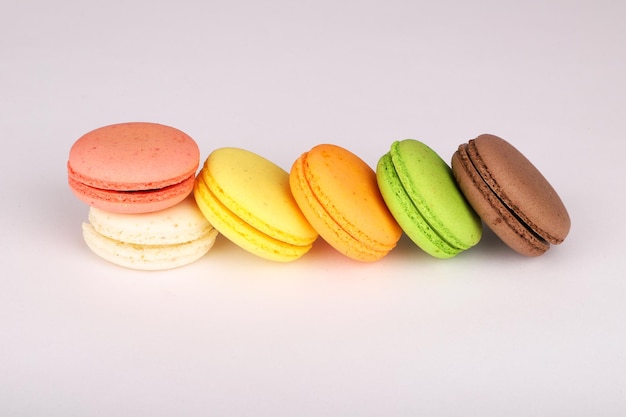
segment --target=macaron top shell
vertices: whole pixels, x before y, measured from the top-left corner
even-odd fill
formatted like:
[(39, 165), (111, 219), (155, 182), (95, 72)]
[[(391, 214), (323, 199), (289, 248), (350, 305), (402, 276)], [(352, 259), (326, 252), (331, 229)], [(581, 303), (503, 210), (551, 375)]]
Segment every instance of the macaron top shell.
[(467, 151), (475, 167), (483, 179), (498, 197), (502, 201), (534, 231), (549, 242), (555, 245), (563, 242), (570, 229), (571, 221), (564, 204), (555, 190), (536, 167), (521, 153), (509, 143), (501, 138), (493, 135), (484, 134), (468, 142)]
[(70, 178), (81, 184), (99, 189), (122, 191), (134, 191), (159, 189), (182, 182), (195, 174), (199, 165), (199, 149), (195, 141), (185, 133), (175, 128), (155, 123), (139, 122), (130, 122), (101, 127), (85, 134), (74, 143), (70, 150), (68, 165), (68, 174)]
[(347, 256), (362, 261), (371, 261), (378, 260), (394, 248), (402, 232), (388, 210), (377, 187), (375, 172), (361, 159), (346, 149), (335, 145), (321, 144), (304, 153), (293, 165), (290, 176), (291, 189), (305, 215), (324, 239)]
[(430, 147), (412, 138), (392, 143), (390, 152), (381, 158), (377, 167), (377, 179), (383, 196), (392, 213), (409, 237), (426, 252), (433, 256), (441, 258), (449, 258), (477, 244), (482, 236), (481, 221), (464, 197), (456, 184), (450, 168)]

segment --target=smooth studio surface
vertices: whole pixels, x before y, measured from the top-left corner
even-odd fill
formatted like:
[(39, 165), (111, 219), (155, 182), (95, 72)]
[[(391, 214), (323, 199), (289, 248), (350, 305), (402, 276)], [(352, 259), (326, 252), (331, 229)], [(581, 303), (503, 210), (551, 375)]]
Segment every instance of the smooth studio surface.
[[(111, 1), (95, 3), (34, 0), (0, 4), (0, 134), (4, 145), (0, 259), (0, 415), (5, 416), (350, 416), (624, 416), (626, 408), (626, 267), (624, 263), (623, 123), (626, 106), (625, 4), (613, 1), (442, 2), (282, 1)], [(136, 119), (176, 127), (197, 141), (203, 161), (217, 147), (239, 147), (262, 155), (287, 171), (299, 156), (319, 143), (334, 143), (355, 153), (373, 168), (394, 141), (412, 137), (426, 143), (448, 163), (460, 144), (488, 131), (507, 140), (531, 160), (560, 195), (572, 219), (572, 228), (564, 243), (533, 259), (517, 255), (486, 229), (479, 244), (449, 260), (435, 259), (420, 251), (406, 236), (380, 262), (362, 263), (348, 259), (318, 239), (311, 250), (294, 263), (264, 261), (220, 237), (207, 255), (191, 265), (163, 272), (136, 271), (117, 267), (93, 255), (82, 239), (81, 227), (89, 212), (67, 186), (66, 164), (70, 146), (84, 133), (101, 126)]]

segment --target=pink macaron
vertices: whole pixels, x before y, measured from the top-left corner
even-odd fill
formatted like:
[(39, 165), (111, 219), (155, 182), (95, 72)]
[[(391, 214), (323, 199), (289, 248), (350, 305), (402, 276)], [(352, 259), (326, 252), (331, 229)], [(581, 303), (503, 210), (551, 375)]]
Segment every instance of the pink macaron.
[(128, 122), (101, 127), (85, 134), (76, 141), (71, 148), (67, 165), (69, 186), (76, 196), (88, 205), (112, 212), (123, 213), (144, 213), (158, 211), (175, 205), (183, 200), (191, 193), (200, 158), (199, 148), (192, 138), (178, 129), (160, 124), (143, 122)]

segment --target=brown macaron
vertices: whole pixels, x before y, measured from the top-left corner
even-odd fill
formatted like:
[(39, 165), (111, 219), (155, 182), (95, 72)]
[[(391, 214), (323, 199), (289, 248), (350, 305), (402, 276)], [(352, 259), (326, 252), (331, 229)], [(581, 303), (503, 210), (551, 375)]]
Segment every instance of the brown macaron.
[(518, 150), (502, 138), (488, 134), (483, 134), (465, 144), (461, 144), (453, 156), (451, 163), (454, 176), (462, 192), (486, 225), (505, 243), (520, 254), (528, 256), (538, 256), (544, 253), (550, 248), (550, 244), (561, 244), (569, 233), (571, 223), (569, 215), (562, 201), (554, 189), (534, 165)]

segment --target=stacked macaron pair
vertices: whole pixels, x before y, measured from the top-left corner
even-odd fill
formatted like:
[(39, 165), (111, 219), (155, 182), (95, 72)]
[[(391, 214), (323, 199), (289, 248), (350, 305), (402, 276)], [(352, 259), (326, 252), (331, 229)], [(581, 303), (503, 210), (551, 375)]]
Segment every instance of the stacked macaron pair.
[(194, 200), (192, 191), (200, 158), (199, 148), (194, 140), (182, 131), (165, 125), (150, 123), (123, 123), (103, 127), (87, 133), (78, 139), (71, 148), (67, 165), (69, 186), (79, 199), (89, 205), (88, 222), (83, 224), (83, 237), (88, 247), (99, 256), (115, 264), (133, 269), (152, 270), (168, 269), (188, 264), (198, 259), (208, 252), (215, 242), (217, 232), (201, 213)]
[[(369, 262), (380, 260), (392, 250), (404, 232), (422, 251), (438, 258), (450, 258), (476, 245), (481, 239), (483, 222), (511, 248), (523, 255), (538, 256), (564, 240), (570, 229), (569, 214), (555, 191), (533, 164), (508, 142), (494, 135), (482, 135), (461, 145), (452, 157), (450, 166), (426, 144), (413, 139), (396, 141), (373, 169), (354, 153), (337, 145), (321, 144), (299, 155), (288, 172), (266, 158), (245, 149), (226, 147), (212, 150), (199, 172), (199, 150), (191, 138), (174, 128), (148, 123), (126, 123), (100, 128), (81, 137), (71, 149), (68, 167), (70, 185), (78, 197), (90, 205), (89, 223), (84, 225), (84, 237), (89, 247), (100, 256), (120, 265), (144, 269), (161, 269), (179, 266), (197, 259), (210, 249), (218, 232), (243, 249), (265, 259), (284, 262), (296, 260), (308, 252), (319, 237), (345, 256), (358, 261)], [(178, 232), (173, 240), (162, 236), (170, 235), (160, 218), (171, 218), (177, 219), (169, 225)], [(174, 250), (184, 246), (196, 248), (191, 256), (174, 256)], [(193, 225), (193, 231), (181, 228), (181, 224)]]

